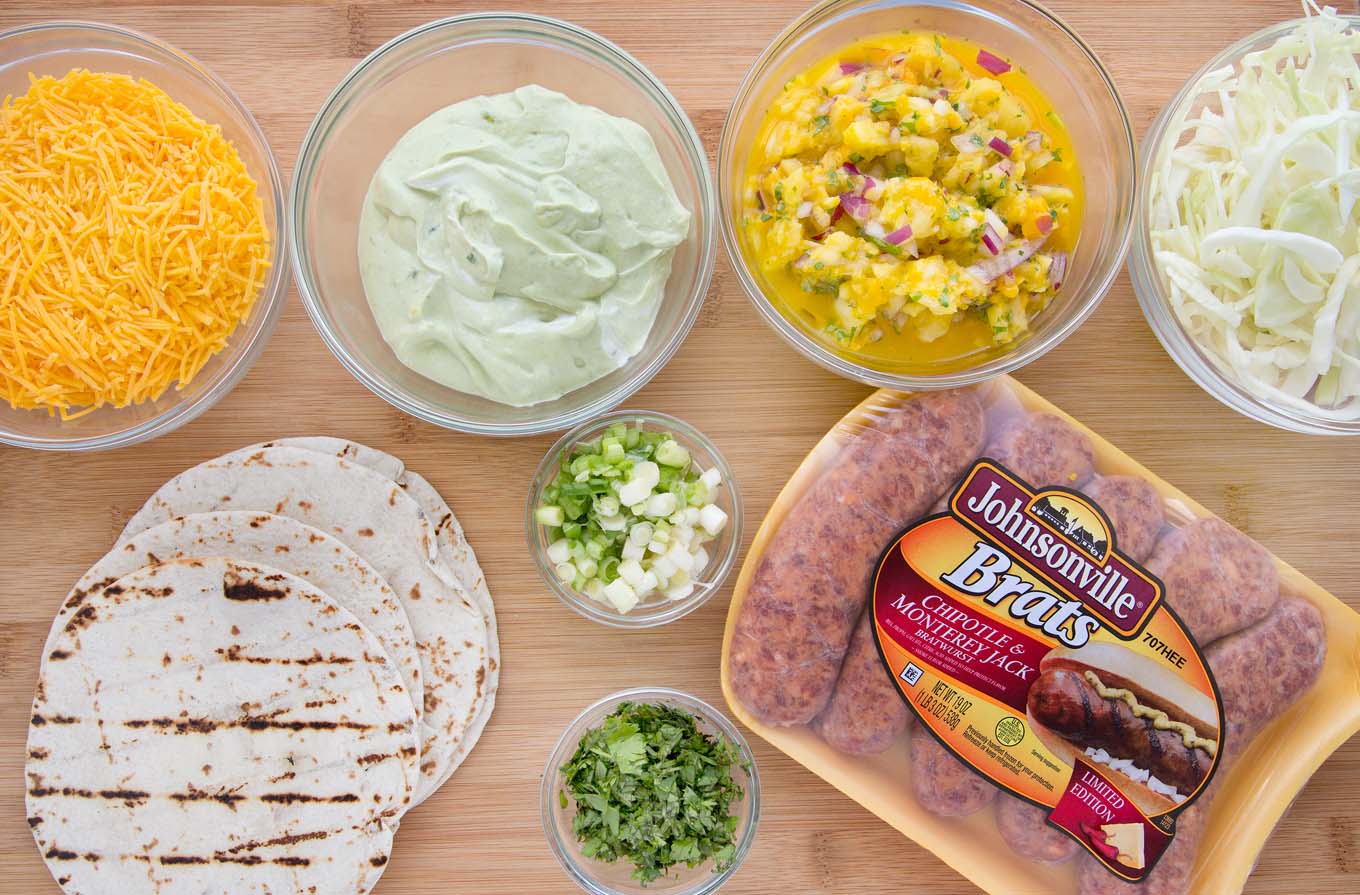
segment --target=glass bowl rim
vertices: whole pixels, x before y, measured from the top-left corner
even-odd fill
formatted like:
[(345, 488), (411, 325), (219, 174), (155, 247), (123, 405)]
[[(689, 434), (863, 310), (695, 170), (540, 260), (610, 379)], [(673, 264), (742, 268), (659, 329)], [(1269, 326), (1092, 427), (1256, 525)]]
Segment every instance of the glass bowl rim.
[[(573, 428), (557, 439), (540, 460), (531, 479), (525, 503), (526, 542), (541, 579), (563, 604), (581, 616), (609, 627), (630, 630), (643, 630), (662, 626), (691, 614), (705, 604), (719, 592), (729, 577), (740, 553), (744, 529), (742, 495), (729, 461), (709, 437), (692, 425), (672, 415), (650, 410), (625, 408), (602, 414)], [(615, 423), (635, 420), (670, 431), (700, 446), (715, 459), (714, 465), (723, 477), (723, 487), (729, 491), (732, 510), (724, 533), (730, 540), (726, 551), (711, 564), (713, 578), (689, 596), (675, 602), (659, 614), (645, 617), (622, 614), (602, 608), (595, 601), (567, 586), (557, 578), (539, 544), (539, 524), (534, 517), (549, 471), (555, 468), (563, 451), (589, 434)]]
[[(204, 83), (229, 108), (239, 116), (250, 139), (257, 144), (264, 161), (268, 190), (279, 220), (271, 248), (271, 270), (262, 284), (250, 313), (262, 315), (248, 338), (214, 384), (193, 400), (182, 399), (144, 422), (104, 434), (71, 438), (21, 435), (0, 427), (0, 444), (52, 452), (83, 452), (107, 450), (133, 445), (173, 431), (210, 409), (235, 388), (253, 366), (273, 334), (284, 307), (291, 276), (288, 216), (283, 177), (274, 149), (252, 112), (225, 80), (193, 56), (170, 43), (141, 30), (108, 23), (77, 19), (58, 19), (27, 24), (0, 31), (0, 44), (15, 37), (51, 31), (69, 30), (122, 38), (174, 59), (180, 65), (197, 73)], [(241, 320), (233, 336), (251, 321)], [(157, 65), (167, 64), (164, 59), (152, 58)], [(106, 409), (100, 407), (92, 416)]]
[[(322, 102), (300, 142), (293, 173), (287, 221), (292, 238), (292, 267), (303, 306), (325, 345), (346, 370), (368, 390), (403, 412), (443, 428), (472, 434), (511, 437), (561, 431), (581, 424), (599, 413), (610, 410), (644, 387), (676, 354), (696, 322), (712, 284), (717, 244), (714, 221), (718, 205), (706, 151), (689, 115), (663, 82), (629, 52), (596, 32), (561, 19), (531, 13), (486, 11), (437, 18), (392, 37), (363, 58), (341, 79)], [(310, 274), (314, 266), (306, 256), (303, 207), (311, 202), (306, 184), (357, 81), (389, 59), (406, 44), (429, 34), (454, 31), (486, 23), (507, 29), (521, 24), (546, 30), (537, 37), (561, 51), (572, 38), (585, 43), (616, 72), (630, 79), (640, 95), (657, 108), (682, 145), (683, 157), (697, 182), (699, 208), (690, 210), (703, 224), (696, 224), (699, 256), (695, 272), (695, 284), (675, 329), (651, 359), (611, 391), (589, 403), (553, 414), (513, 423), (475, 421), (440, 408), (432, 411), (407, 399), (401, 388), (386, 384), (343, 345), (325, 310), (325, 303)]]
[[(1237, 40), (1208, 59), (1177, 90), (1149, 126), (1140, 148), (1138, 187), (1135, 194), (1135, 235), (1128, 263), (1132, 287), (1146, 321), (1167, 354), (1190, 380), (1208, 395), (1246, 418), (1286, 431), (1302, 434), (1339, 436), (1360, 435), (1360, 420), (1347, 422), (1330, 420), (1254, 397), (1207, 358), (1182, 325), (1170, 305), (1169, 295), (1152, 255), (1149, 216), (1151, 169), (1165, 150), (1170, 123), (1185, 112), (1197, 93), (1195, 89), (1209, 73), (1230, 64), (1236, 66), (1244, 56), (1266, 41), (1279, 39), (1308, 21), (1308, 17), (1297, 17), (1271, 24)], [(1336, 13), (1354, 29), (1360, 30), (1360, 13)]]
[(566, 835), (557, 826), (553, 806), (560, 767), (575, 749), (585, 731), (580, 729), (591, 715), (628, 701), (652, 704), (669, 701), (677, 702), (733, 742), (745, 764), (747, 775), (744, 800), (749, 806), (749, 817), (741, 829), (732, 863), (727, 869), (713, 874), (697, 885), (670, 895), (709, 895), (723, 885), (741, 866), (753, 845), (760, 819), (761, 791), (758, 767), (750, 744), (734, 723), (707, 701), (678, 689), (644, 686), (614, 692), (593, 702), (573, 718), (559, 736), (545, 764), (540, 783), (540, 812), (542, 827), (550, 848), (559, 865), (576, 884), (592, 895), (616, 895), (617, 890), (594, 880), (562, 845)]
[[(1018, 347), (979, 365), (939, 374), (911, 375), (880, 371), (836, 355), (785, 319), (750, 273), (731, 218), (726, 185), (729, 179), (729, 157), (740, 119), (738, 113), (749, 103), (751, 94), (766, 80), (772, 62), (803, 39), (809, 27), (841, 8), (866, 2), (862, 0), (821, 0), (786, 26), (755, 59), (733, 97), (720, 137), (717, 157), (720, 222), (724, 247), (739, 284), (764, 321), (803, 356), (827, 370), (855, 381), (879, 387), (910, 390), (948, 389), (975, 384), (1014, 371), (1042, 357), (1073, 334), (1095, 312), (1121, 272), (1132, 240), (1133, 201), (1115, 212), (1113, 230), (1119, 234), (1115, 248), (1102, 256), (1108, 266), (1063, 324), (1041, 339), (1028, 339)], [(1126, 146), (1124, 178), (1131, 198), (1137, 193), (1137, 144), (1126, 105), (1110, 72), (1087, 42), (1057, 14), (1030, 0), (1006, 0), (1027, 9), (1053, 24), (1071, 41), (1094, 70), (1113, 104), (1120, 126), (1115, 134)], [(865, 8), (926, 6), (935, 7), (958, 7), (960, 0), (875, 0)]]

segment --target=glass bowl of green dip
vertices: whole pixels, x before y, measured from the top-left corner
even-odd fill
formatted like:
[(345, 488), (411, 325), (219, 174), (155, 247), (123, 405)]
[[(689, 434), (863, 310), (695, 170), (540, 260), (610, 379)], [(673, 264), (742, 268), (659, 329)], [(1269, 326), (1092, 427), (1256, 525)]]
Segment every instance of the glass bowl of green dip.
[[(710, 704), (682, 692), (665, 688), (636, 688), (609, 695), (584, 710), (563, 732), (546, 764), (540, 786), (542, 824), (551, 851), (568, 876), (590, 895), (707, 895), (720, 889), (740, 867), (754, 842), (760, 811), (760, 783), (753, 753), (737, 727)], [(587, 850), (615, 840), (597, 827), (589, 815), (578, 820), (578, 815), (593, 810), (573, 796), (573, 786), (585, 788), (596, 782), (576, 759), (584, 738), (603, 727), (611, 716), (628, 712), (628, 706), (658, 709), (691, 717), (704, 742), (674, 747), (658, 742), (651, 725), (636, 725), (649, 754), (664, 753), (679, 764), (687, 760), (703, 762), (705, 755), (685, 755), (694, 751), (731, 758), (729, 769), (734, 797), (726, 807), (726, 823), (730, 825), (730, 846), (722, 860), (706, 859), (691, 867), (683, 859), (645, 884), (635, 875), (635, 863), (626, 856), (607, 862), (587, 855)], [(623, 786), (669, 786), (666, 773), (652, 774), (644, 765)], [(620, 831), (647, 819), (637, 817), (646, 803), (641, 799), (621, 814)], [(702, 821), (690, 832), (693, 840), (702, 839)], [(628, 731), (613, 728), (613, 740), (618, 743)], [(610, 798), (596, 803), (608, 811)], [(713, 786), (701, 786), (706, 795), (713, 792)], [(605, 775), (610, 774), (612, 761), (606, 761)], [(645, 854), (656, 856), (649, 845)]]
[[(439, 426), (479, 434), (510, 436), (564, 430), (611, 409), (648, 382), (675, 354), (697, 317), (711, 282), (716, 245), (716, 199), (703, 145), (681, 105), (649, 70), (613, 43), (576, 25), (530, 14), (488, 12), (436, 20), (393, 38), (357, 65), (326, 99), (301, 144), (292, 186), (289, 222), (294, 241), (293, 263), (303, 304), (327, 346), (357, 380), (402, 411)], [(533, 200), (532, 214), (502, 222), (503, 202), (483, 200), (476, 210), (485, 224), (479, 233), (462, 218), (437, 236), (426, 236), (429, 217), (411, 216), (377, 230), (363, 220), (374, 175), (400, 152), (404, 135), (447, 107), (471, 108), (535, 86), (641, 127), (656, 152), (614, 152), (613, 146), (639, 146), (614, 128), (585, 126), (559, 132), (529, 126), (497, 148), (458, 149), (457, 153), (498, 172)], [(659, 237), (641, 223), (630, 231), (617, 209), (668, 180), (674, 195), (672, 225)], [(383, 233), (382, 252), (418, 246), (411, 272), (435, 278), (429, 293), (409, 290), (389, 269), (374, 280), (373, 258), (376, 232)], [(563, 133), (585, 147), (590, 140), (615, 141), (606, 153), (566, 154), (578, 167), (555, 180), (540, 174), (555, 165)], [(504, 267), (479, 267), (476, 286), (464, 289), (463, 271), (494, 257), (493, 238), (526, 220), (528, 233), (510, 236)], [(580, 307), (595, 302), (586, 330), (605, 337), (574, 342)], [(668, 271), (647, 252), (650, 238), (673, 250)], [(569, 253), (538, 237), (558, 228), (573, 242)], [(557, 264), (589, 269), (584, 287), (564, 277)], [(496, 303), (506, 293), (522, 299), (527, 281), (533, 298), (506, 311)], [(598, 249), (589, 236), (612, 222), (610, 249)], [(609, 254), (613, 265), (600, 275), (595, 254), (614, 253), (621, 240), (631, 254)], [(405, 175), (393, 181), (423, 196), (428, 184)], [(492, 197), (504, 184), (494, 173), (477, 182)], [(395, 325), (406, 330), (396, 349), (384, 337)], [(462, 192), (470, 184), (461, 168), (449, 187)], [(514, 406), (567, 386), (571, 391), (524, 406)], [(493, 131), (512, 119), (483, 112)], [(562, 206), (584, 223), (562, 224)], [(656, 301), (654, 316), (630, 310)], [(592, 201), (604, 221), (598, 225), (588, 216)], [(419, 151), (425, 153), (430, 131), (421, 131)], [(483, 127), (475, 115), (458, 126)], [(618, 296), (612, 305), (596, 298), (607, 293)], [(514, 168), (527, 155), (536, 167)], [(449, 384), (415, 371), (409, 362)]]

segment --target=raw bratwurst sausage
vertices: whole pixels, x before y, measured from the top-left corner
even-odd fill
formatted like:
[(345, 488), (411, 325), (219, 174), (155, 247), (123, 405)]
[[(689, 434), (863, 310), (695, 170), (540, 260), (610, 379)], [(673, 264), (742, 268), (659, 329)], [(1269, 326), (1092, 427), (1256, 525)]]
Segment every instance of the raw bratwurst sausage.
[(814, 728), (832, 746), (842, 752), (858, 755), (877, 754), (887, 749), (908, 724), (911, 715), (890, 674), (886, 671), (876, 645), (872, 612), (870, 608), (861, 614), (830, 702), (814, 723)]
[(1161, 540), (1147, 564), (1148, 569), (1160, 578), (1164, 586), (1166, 600), (1198, 643), (1207, 644), (1253, 624), (1266, 616), (1277, 603), (1279, 596), (1279, 576), (1273, 559), (1264, 547), (1220, 519), (1211, 517), (1197, 520), (1170, 533)]
[(925, 512), (978, 454), (984, 437), (984, 410), (973, 390), (924, 393), (880, 413), (842, 452), (837, 460), (791, 510), (761, 558), (735, 624), (729, 655), (730, 680), (734, 693), (759, 721), (774, 725), (808, 724), (828, 703), (856, 621), (866, 601), (869, 580), (878, 557), (892, 535)]
[(982, 776), (943, 747), (928, 730), (919, 725), (913, 730), (910, 744), (913, 789), (919, 803), (936, 815), (951, 817), (965, 816), (974, 813), (990, 804), (1000, 791), (990, 780)]
[(1206, 827), (1212, 801), (1233, 762), (1242, 755), (1258, 733), (1304, 694), (1318, 678), (1326, 657), (1326, 630), (1318, 609), (1299, 598), (1282, 600), (1266, 618), (1249, 628), (1211, 643), (1204, 652), (1223, 700), (1225, 728), (1220, 766), (1207, 791), (1178, 818), (1177, 835), (1154, 870), (1136, 887), (1119, 879), (1091, 857), (1082, 863), (1078, 878), (1078, 895), (1185, 895), (1190, 889), (1198, 847)]

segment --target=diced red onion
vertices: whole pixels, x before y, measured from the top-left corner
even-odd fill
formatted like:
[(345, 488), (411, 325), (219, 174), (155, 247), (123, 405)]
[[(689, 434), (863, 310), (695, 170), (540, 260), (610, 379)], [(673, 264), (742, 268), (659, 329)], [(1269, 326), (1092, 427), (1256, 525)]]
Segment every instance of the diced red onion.
[(847, 62), (840, 62), (839, 67), (842, 75), (850, 75), (858, 73), (866, 68), (865, 63)]
[(996, 231), (994, 227), (989, 224), (985, 227), (981, 237), (982, 243), (989, 253), (994, 256), (999, 255), (1004, 245), (1002, 238)]
[(886, 232), (881, 222), (874, 220), (870, 220), (864, 224), (863, 230), (866, 234), (876, 239), (884, 239)]
[(889, 133), (889, 142), (896, 143), (900, 141), (901, 137), (900, 131), (898, 127), (894, 126)]
[(763, 197), (763, 192), (760, 190), (756, 190), (756, 198), (758, 209), (763, 212), (766, 208), (766, 204)]
[(999, 137), (992, 137), (988, 143), (989, 147), (1003, 156), (1008, 158), (1012, 156), (1012, 149), (1008, 142)]
[(937, 92), (938, 97), (941, 99), (948, 100), (950, 95), (948, 88), (940, 88)]
[(891, 64), (897, 65), (902, 63), (906, 60), (906, 56), (903, 54), (899, 54), (894, 56), (890, 59)]
[(1026, 133), (1024, 140), (1025, 144), (1032, 153), (1037, 152), (1042, 148), (1043, 136), (1041, 132), (1036, 130), (1031, 130)]
[(842, 169), (855, 176), (861, 176), (861, 172), (853, 162), (847, 162), (843, 164)]
[(866, 175), (860, 188), (857, 192), (860, 196), (879, 186), (876, 180), (870, 176)]
[(818, 115), (825, 115), (829, 114), (839, 97), (832, 97), (820, 105), (816, 111)]
[(1052, 218), (1048, 215), (1042, 215), (1035, 220), (1035, 226), (1039, 233), (1046, 236), (1051, 232), (1053, 224)]
[(845, 213), (844, 207), (840, 204), (838, 204), (833, 211), (830, 218), (830, 223), (835, 224)]
[(988, 173), (992, 173), (1000, 177), (1009, 177), (1014, 175), (1015, 169), (1013, 162), (1007, 159), (1002, 159), (988, 169)]
[(1049, 272), (1049, 277), (1052, 289), (1056, 292), (1061, 287), (1067, 271), (1069, 257), (1065, 251), (1053, 254)]
[(957, 150), (961, 153), (981, 151), (981, 147), (977, 139), (974, 135), (966, 134), (957, 134), (950, 139)]
[(995, 258), (979, 262), (967, 268), (967, 272), (985, 284), (989, 283), (1006, 274), (1034, 255), (1046, 240), (1042, 239), (1021, 242), (1006, 250)]
[(884, 241), (893, 245), (899, 245), (907, 240), (911, 238), (913, 231), (909, 224), (895, 230), (883, 237)]
[(862, 223), (868, 219), (872, 209), (869, 202), (860, 196), (847, 193), (840, 196), (840, 207), (845, 213), (858, 222)]
[(1041, 169), (1051, 163), (1054, 159), (1052, 152), (1044, 152), (1031, 159), (1027, 168), (1032, 171)]
[(810, 260), (810, 254), (805, 252), (797, 259), (793, 262), (792, 267), (795, 269), (801, 269), (805, 267)]
[(811, 236), (809, 237), (812, 241), (820, 243), (824, 240), (829, 230)]
[(796, 211), (797, 219), (805, 218), (812, 214), (813, 208), (813, 203), (810, 201), (803, 201), (798, 207)]
[(1003, 59), (989, 52), (984, 49), (980, 49), (977, 56), (977, 64), (992, 74), (1002, 74), (1011, 71), (1012, 67), (1010, 63)]

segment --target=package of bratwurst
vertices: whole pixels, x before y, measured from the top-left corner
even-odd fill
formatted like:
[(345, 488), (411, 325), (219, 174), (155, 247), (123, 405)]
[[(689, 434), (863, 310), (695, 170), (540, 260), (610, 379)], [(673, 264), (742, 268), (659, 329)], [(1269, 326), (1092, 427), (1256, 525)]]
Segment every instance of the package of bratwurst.
[(722, 681), (727, 702), (743, 723), (995, 895), (1237, 895), (1264, 842), (1294, 796), (1326, 757), (1360, 728), (1360, 615), (1013, 379), (1003, 378), (974, 388), (910, 395), (880, 390), (851, 412), (817, 445), (776, 500), (755, 539), (736, 586), (724, 641)]

